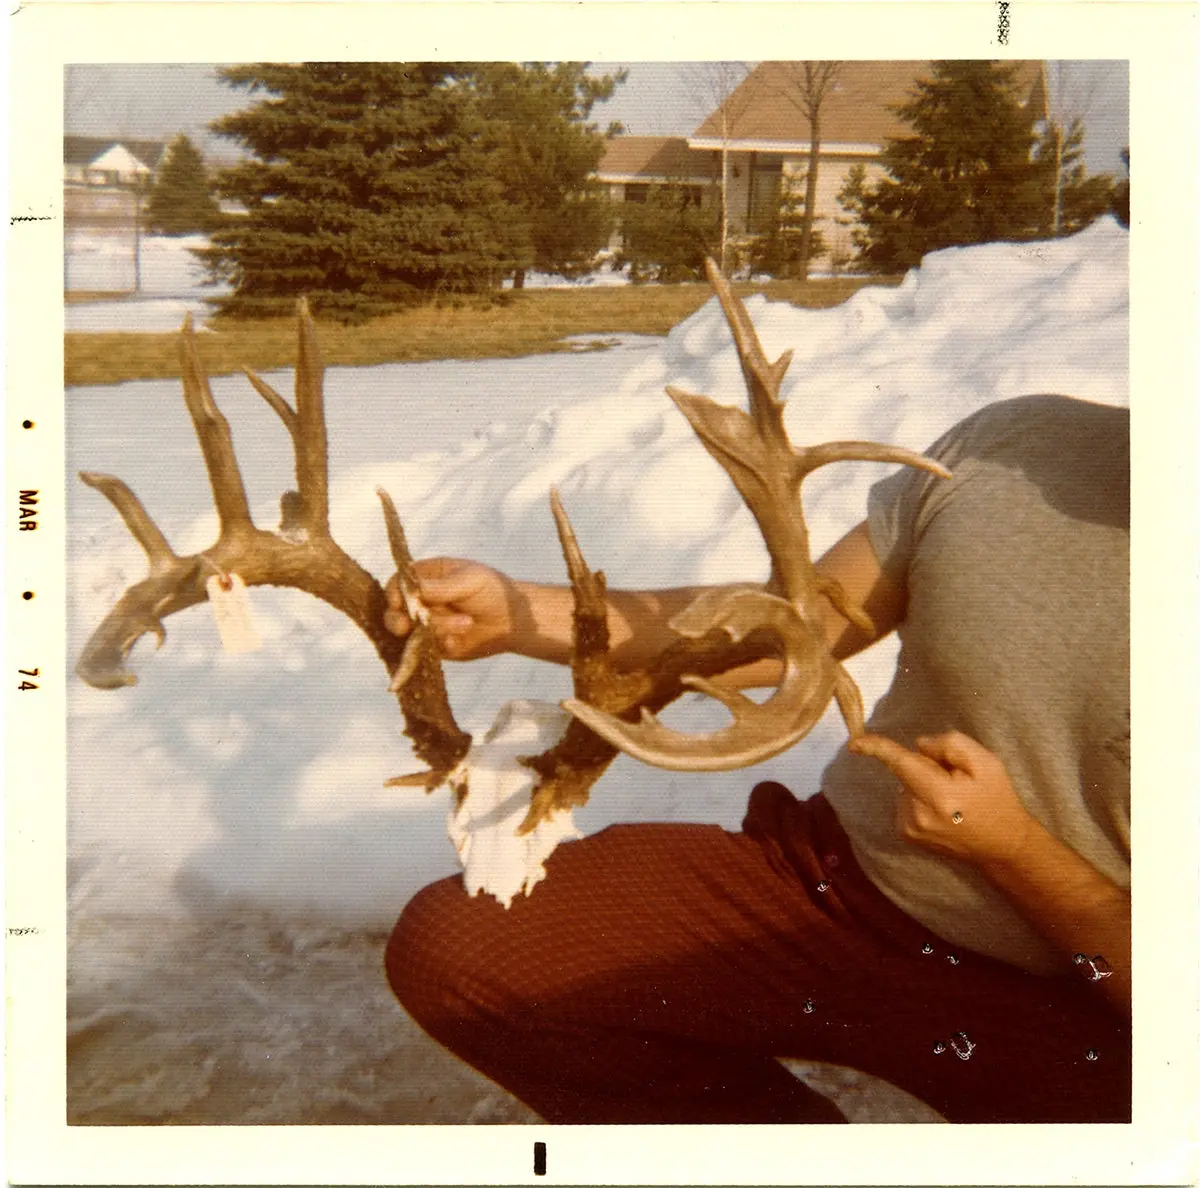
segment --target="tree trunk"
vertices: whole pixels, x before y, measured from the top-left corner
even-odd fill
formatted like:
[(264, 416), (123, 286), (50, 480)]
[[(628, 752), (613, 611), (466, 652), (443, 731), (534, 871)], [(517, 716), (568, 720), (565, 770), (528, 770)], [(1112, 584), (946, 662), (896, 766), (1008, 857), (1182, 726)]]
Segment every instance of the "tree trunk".
[(810, 144), (806, 182), (805, 206), (802, 224), (799, 266), (799, 276), (802, 281), (807, 281), (809, 268), (818, 176), (821, 131), (818, 116), (814, 111), (810, 126)]
[(721, 187), (721, 221), (719, 254), (721, 274), (727, 274), (728, 206), (728, 153), (727, 144), (723, 142), (721, 153), (721, 166), (722, 170)]
[(514, 290), (523, 289), (525, 285), (526, 271), (524, 268), (519, 268), (513, 271), (512, 286)]
[(1060, 235), (1061, 214), (1063, 144), (1063, 133), (1060, 125), (1054, 122), (1052, 129), (1055, 157), (1051, 233), (1054, 238)]

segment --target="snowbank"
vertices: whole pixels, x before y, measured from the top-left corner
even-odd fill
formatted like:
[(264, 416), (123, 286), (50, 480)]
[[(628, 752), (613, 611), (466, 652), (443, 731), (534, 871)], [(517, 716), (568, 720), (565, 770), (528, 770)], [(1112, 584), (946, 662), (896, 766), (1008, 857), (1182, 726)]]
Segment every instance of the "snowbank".
[[(68, 230), (65, 241), (66, 263), (65, 288), (69, 291), (132, 291), (135, 286), (135, 243), (132, 228), (113, 228), (109, 230)], [(142, 294), (149, 296), (182, 296), (204, 289), (205, 269), (191, 252), (209, 245), (208, 237), (203, 235), (175, 236), (157, 236), (143, 233), (136, 247)]]
[[(67, 305), (64, 314), (66, 332), (162, 333), (176, 331), (188, 312), (200, 327), (212, 310), (203, 298), (221, 294), (227, 287), (206, 283), (204, 270), (192, 250), (208, 246), (208, 237), (200, 235), (170, 237), (143, 235), (138, 246), (138, 262), (135, 269), (135, 248), (132, 228), (115, 228), (107, 233), (95, 231), (68, 231), (65, 243), (65, 289), (69, 292), (104, 292), (129, 294), (124, 298)], [(134, 296), (136, 278), (140, 273), (140, 289)]]

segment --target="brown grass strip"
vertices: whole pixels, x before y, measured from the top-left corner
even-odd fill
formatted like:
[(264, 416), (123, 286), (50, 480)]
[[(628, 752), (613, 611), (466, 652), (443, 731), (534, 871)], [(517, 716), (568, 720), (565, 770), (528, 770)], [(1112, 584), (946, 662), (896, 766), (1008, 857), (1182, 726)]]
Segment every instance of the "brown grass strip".
[[(565, 290), (531, 290), (506, 294), (496, 301), (422, 306), (353, 326), (318, 321), (323, 356), (327, 366), (363, 366), (397, 362), (516, 357), (569, 350), (565, 337), (586, 334), (623, 334), (664, 335), (712, 298), (708, 285), (697, 283)], [(176, 334), (69, 333), (65, 334), (65, 380), (66, 386), (105, 384), (137, 379), (175, 378), (179, 376)], [(206, 371), (211, 375), (237, 374), (244, 366), (260, 372), (293, 366), (295, 331), (293, 318), (248, 321), (217, 318), (198, 339)], [(837, 306), (867, 284), (895, 285), (899, 278), (782, 281), (736, 286), (742, 296), (758, 292), (808, 309)]]

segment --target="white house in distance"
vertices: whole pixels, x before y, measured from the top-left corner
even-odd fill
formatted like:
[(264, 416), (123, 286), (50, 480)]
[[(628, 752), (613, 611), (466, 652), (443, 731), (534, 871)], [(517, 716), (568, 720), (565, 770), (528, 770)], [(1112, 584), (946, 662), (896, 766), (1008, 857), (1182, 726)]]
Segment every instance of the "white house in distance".
[(165, 154), (166, 143), (159, 141), (63, 135), (64, 174), (64, 214), (68, 223), (96, 225), (123, 225), (132, 221), (135, 194), (147, 195), (151, 187), (154, 173)]
[(101, 138), (68, 135), (64, 138), (64, 176), (66, 184), (107, 187), (118, 186), (132, 187), (140, 180), (144, 185), (153, 175), (154, 170), (165, 149), (164, 142), (135, 140), (123, 141)]
[[(710, 186), (720, 180), (722, 149), (729, 155), (728, 196), (730, 223), (735, 236), (746, 237), (764, 232), (774, 216), (784, 187), (802, 197), (810, 147), (810, 125), (800, 106), (796, 79), (803, 71), (803, 62), (762, 62), (689, 137), (617, 137), (611, 140), (596, 175), (616, 201), (641, 201), (652, 185)], [(821, 109), (818, 187), (814, 206), (817, 223), (832, 254), (850, 254), (852, 228), (836, 198), (853, 166), (864, 165), (869, 182), (883, 174), (881, 159), (887, 139), (911, 134), (911, 129), (893, 111), (910, 97), (917, 80), (932, 76), (932, 62), (843, 61), (827, 91)], [(1021, 60), (1017, 77), (1036, 120), (1045, 113), (1044, 71), (1042, 62)]]

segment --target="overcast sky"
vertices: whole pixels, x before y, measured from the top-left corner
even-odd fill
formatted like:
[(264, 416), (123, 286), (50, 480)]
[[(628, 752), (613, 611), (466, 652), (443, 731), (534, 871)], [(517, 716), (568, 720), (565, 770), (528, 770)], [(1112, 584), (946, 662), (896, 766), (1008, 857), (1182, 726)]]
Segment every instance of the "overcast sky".
[[(213, 159), (232, 155), (230, 143), (207, 133), (207, 124), (221, 115), (248, 105), (247, 92), (222, 85), (215, 76), (216, 66), (200, 64), (68, 65), (65, 84), (65, 132), (86, 135), (162, 139), (184, 132)], [(611, 121), (620, 121), (634, 135), (686, 135), (695, 129), (712, 107), (701, 100), (687, 73), (694, 68), (673, 62), (604, 63), (602, 70), (627, 68), (630, 76), (611, 101), (594, 109), (593, 117), (603, 128)], [(1118, 154), (1129, 142), (1128, 66), (1126, 62), (1051, 62), (1051, 84), (1062, 88), (1066, 112), (1081, 115), (1088, 129), (1087, 161), (1091, 172), (1124, 173)]]

